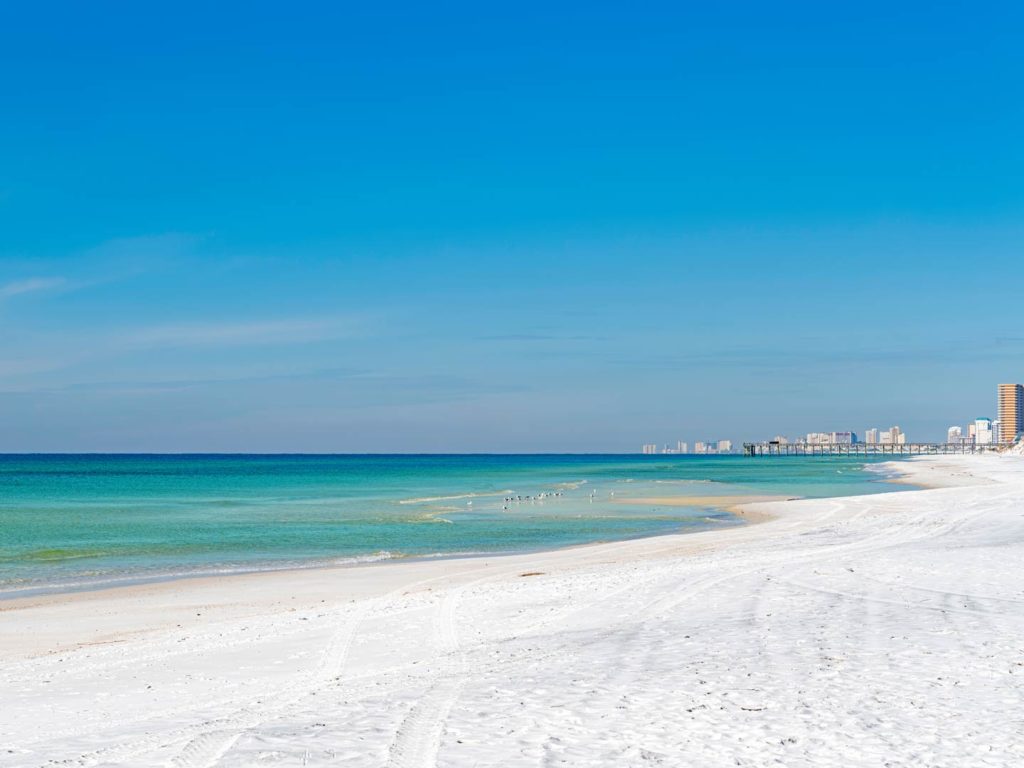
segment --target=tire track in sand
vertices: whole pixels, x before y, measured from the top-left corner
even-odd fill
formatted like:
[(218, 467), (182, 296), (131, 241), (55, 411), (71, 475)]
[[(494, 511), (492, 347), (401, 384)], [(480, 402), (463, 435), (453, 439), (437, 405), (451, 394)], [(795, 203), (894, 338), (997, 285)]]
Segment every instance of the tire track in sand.
[[(181, 745), (178, 753), (163, 763), (170, 768), (212, 768), (234, 745), (242, 735), (272, 718), (282, 714), (308, 694), (336, 682), (342, 673), (355, 638), (369, 617), (384, 610), (398, 597), (432, 583), (450, 578), (447, 574), (403, 585), (380, 597), (360, 601), (356, 612), (328, 641), (315, 667), (296, 680), (273, 693), (262, 696), (255, 703), (242, 706), (227, 715), (176, 728), (152, 731), (143, 736), (64, 759), (44, 761), (43, 765), (68, 764), (87, 766), (129, 764), (138, 757), (177, 744)], [(488, 569), (480, 568), (461, 575), (471, 574)]]
[(434, 634), (442, 664), (427, 692), (411, 708), (397, 730), (389, 751), (387, 766), (391, 768), (435, 768), (440, 748), (450, 711), (459, 697), (467, 679), (465, 652), (461, 646), (455, 616), (462, 594), (470, 587), (507, 574), (502, 573), (489, 576), (449, 590), (435, 615)]

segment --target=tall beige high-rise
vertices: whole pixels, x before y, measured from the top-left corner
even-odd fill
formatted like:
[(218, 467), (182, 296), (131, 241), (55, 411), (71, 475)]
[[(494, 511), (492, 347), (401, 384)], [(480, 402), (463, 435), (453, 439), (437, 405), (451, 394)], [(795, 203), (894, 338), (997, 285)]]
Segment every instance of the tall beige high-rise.
[(1012, 442), (1024, 428), (1024, 385), (1018, 384), (998, 384), (999, 441)]

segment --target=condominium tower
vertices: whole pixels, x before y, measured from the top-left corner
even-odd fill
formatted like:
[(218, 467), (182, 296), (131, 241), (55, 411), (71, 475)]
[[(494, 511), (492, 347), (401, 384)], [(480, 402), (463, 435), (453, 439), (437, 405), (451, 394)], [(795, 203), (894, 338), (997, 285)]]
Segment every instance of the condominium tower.
[(1024, 428), (1024, 385), (1018, 384), (998, 384), (998, 413), (1000, 432), (997, 439), (1004, 442), (1012, 442)]

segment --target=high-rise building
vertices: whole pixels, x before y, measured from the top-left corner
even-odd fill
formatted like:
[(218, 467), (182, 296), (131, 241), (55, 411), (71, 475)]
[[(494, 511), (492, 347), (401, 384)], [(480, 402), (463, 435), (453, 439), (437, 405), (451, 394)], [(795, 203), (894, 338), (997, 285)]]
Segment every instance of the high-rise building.
[(706, 453), (707, 449), (706, 444), (702, 441), (696, 441), (694, 447), (694, 453), (702, 454)]
[(731, 452), (732, 448), (732, 444), (730, 440), (719, 440), (717, 445), (718, 453), (727, 453)]
[(865, 430), (864, 436), (866, 444), (877, 444), (879, 441), (879, 431), (876, 427)]
[(963, 437), (962, 428), (959, 426), (951, 426), (947, 431), (947, 443), (955, 444), (959, 444), (963, 442)]
[(992, 420), (985, 417), (975, 419), (975, 442), (979, 445), (985, 445), (993, 443), (995, 438), (992, 428)]
[(906, 444), (906, 436), (898, 426), (894, 426), (887, 430), (879, 432), (877, 441), (879, 444), (892, 445), (899, 445)]
[(657, 444), (644, 444), (642, 448), (642, 453), (646, 455), (657, 454)]
[(998, 410), (999, 432), (997, 439), (1001, 441), (1008, 442), (1015, 440), (1018, 434), (1024, 430), (1024, 385), (1018, 384), (998, 384)]
[(683, 441), (677, 441), (677, 452), (681, 454), (685, 454), (689, 452), (689, 447), (687, 442)]

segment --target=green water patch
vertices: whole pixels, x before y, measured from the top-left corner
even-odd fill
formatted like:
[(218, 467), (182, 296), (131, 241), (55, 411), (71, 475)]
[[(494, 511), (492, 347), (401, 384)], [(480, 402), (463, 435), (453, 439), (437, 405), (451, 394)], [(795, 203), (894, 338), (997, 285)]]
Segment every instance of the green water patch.
[(92, 550), (61, 548), (49, 548), (29, 551), (12, 557), (1, 557), (0, 561), (21, 561), (42, 563), (47, 562), (57, 562), (95, 558), (102, 558), (110, 553), (106, 550)]

